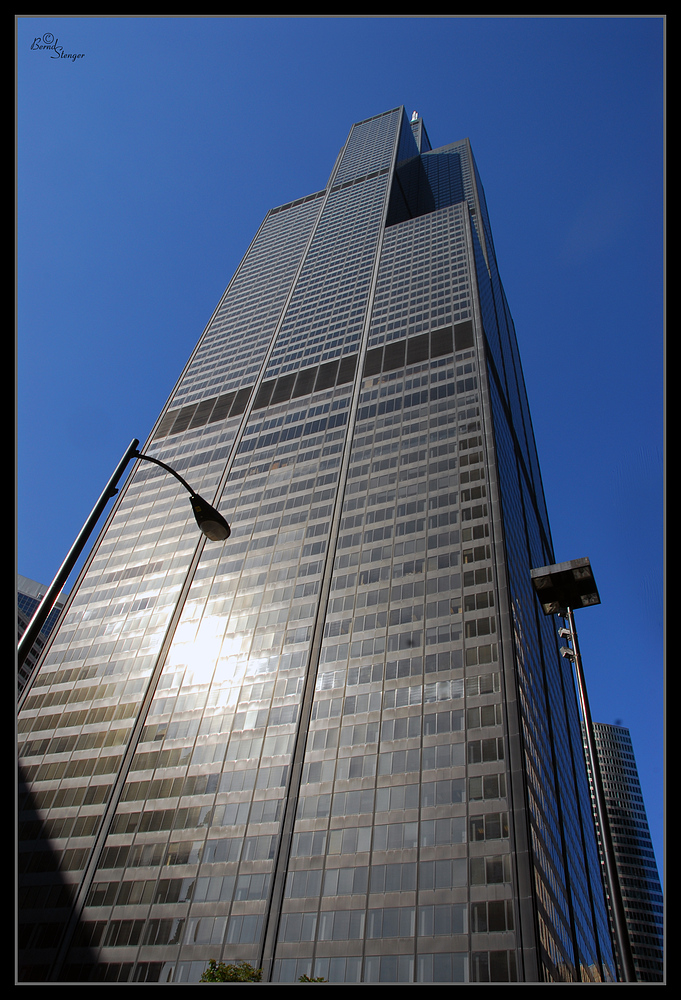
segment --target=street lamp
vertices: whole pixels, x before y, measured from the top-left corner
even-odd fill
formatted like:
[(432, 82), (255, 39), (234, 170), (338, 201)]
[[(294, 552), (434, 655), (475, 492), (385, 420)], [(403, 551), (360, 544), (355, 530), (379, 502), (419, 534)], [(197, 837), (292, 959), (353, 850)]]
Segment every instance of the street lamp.
[(135, 449), (132, 456), (156, 464), (176, 477), (190, 494), (190, 500), (198, 527), (207, 538), (212, 541), (222, 541), (227, 539), (231, 533), (230, 526), (222, 515), (195, 492), (179, 474), (168, 465), (155, 458), (143, 454)]
[(30, 621), (18, 644), (18, 666), (23, 665), (42, 627), (58, 598), (76, 562), (108, 502), (118, 491), (117, 485), (131, 459), (136, 458), (154, 463), (173, 475), (190, 494), (190, 501), (198, 527), (210, 541), (225, 541), (231, 534), (230, 526), (222, 515), (191, 488), (185, 480), (172, 468), (159, 460), (138, 451), (139, 439), (133, 439), (96, 504)]
[(562, 646), (559, 653), (574, 663), (580, 703), (586, 738), (588, 762), (591, 770), (596, 811), (600, 832), (616, 940), (619, 951), (624, 982), (636, 982), (636, 977), (606, 806), (601, 773), (597, 754), (593, 727), (573, 612), (577, 608), (600, 604), (600, 599), (589, 561), (587, 557), (567, 562), (531, 569), (531, 579), (545, 615), (556, 614), (568, 622), (569, 628), (559, 628), (559, 636), (568, 640), (573, 646)]

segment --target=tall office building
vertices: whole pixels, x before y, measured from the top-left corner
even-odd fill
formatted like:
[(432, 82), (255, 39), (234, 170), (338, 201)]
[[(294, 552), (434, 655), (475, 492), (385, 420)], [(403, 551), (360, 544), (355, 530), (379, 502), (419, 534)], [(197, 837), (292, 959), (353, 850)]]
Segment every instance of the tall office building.
[(629, 729), (618, 725), (594, 724), (597, 753), (603, 782), (607, 815), (614, 847), (616, 865), (623, 898), (627, 925), (637, 980), (643, 982), (662, 981), (664, 976), (663, 897)]
[[(17, 623), (18, 639), (22, 636), (48, 588), (43, 585), (18, 574), (17, 585)], [(48, 636), (56, 624), (59, 615), (64, 605), (65, 595), (61, 595), (51, 611), (24, 662), (18, 671), (17, 676), (18, 691), (22, 690), (42, 651)]]
[(232, 522), (232, 537), (219, 545), (201, 538), (176, 481), (157, 467), (138, 463), (122, 489), (21, 706), (19, 728), (24, 779), (21, 858), (22, 975), (25, 979), (196, 982), (209, 959), (255, 963), (275, 983), (310, 974), (338, 982), (600, 981), (613, 978), (614, 966), (572, 676), (558, 652), (555, 624), (542, 613), (530, 583), (530, 568), (555, 562), (513, 325), (499, 278), (484, 196), (467, 139), (432, 151), (422, 122), (397, 108), (353, 125), (325, 188), (269, 211), (147, 440), (146, 451), (176, 469)]

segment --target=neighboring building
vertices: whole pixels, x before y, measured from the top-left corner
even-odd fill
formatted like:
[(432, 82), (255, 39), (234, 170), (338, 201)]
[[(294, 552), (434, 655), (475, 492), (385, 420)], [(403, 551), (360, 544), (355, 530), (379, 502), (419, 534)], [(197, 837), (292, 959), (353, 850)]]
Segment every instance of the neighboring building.
[(22, 979), (196, 982), (210, 958), (262, 965), (266, 979), (288, 983), (307, 973), (337, 982), (600, 981), (615, 976), (572, 674), (559, 654), (555, 620), (542, 614), (530, 580), (530, 568), (555, 563), (513, 324), (500, 282), (485, 201), (468, 139), (431, 151), (423, 124), (397, 108), (354, 125), (324, 189), (269, 211), (146, 442), (146, 451), (177, 469), (233, 522), (229, 541), (209, 544), (199, 533), (176, 481), (157, 467), (137, 466), (119, 496), (22, 703), (19, 724), (24, 779), (20, 899)]
[(664, 944), (663, 897), (629, 730), (622, 726), (595, 723), (594, 727), (597, 753), (603, 780), (607, 814), (611, 832), (637, 980), (644, 982), (662, 981), (664, 976)]
[[(47, 589), (47, 587), (18, 574), (17, 581), (17, 600), (18, 638), (21, 638)], [(23, 665), (19, 668), (17, 677), (18, 691), (22, 690), (44, 647), (47, 638), (54, 627), (66, 600), (66, 595), (61, 595), (46, 620)]]

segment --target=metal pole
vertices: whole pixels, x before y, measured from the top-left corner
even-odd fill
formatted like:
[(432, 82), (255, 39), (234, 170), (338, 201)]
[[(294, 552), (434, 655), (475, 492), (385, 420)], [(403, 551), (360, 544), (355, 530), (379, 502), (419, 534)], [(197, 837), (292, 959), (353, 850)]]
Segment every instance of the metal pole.
[(18, 644), (18, 660), (19, 668), (23, 665), (40, 631), (57, 600), (61, 592), (107, 503), (118, 492), (117, 485), (131, 459), (136, 456), (136, 450), (139, 444), (139, 439), (133, 439), (88, 518), (29, 623)]
[(597, 815), (601, 838), (615, 932), (625, 982), (636, 982), (635, 969), (630, 944), (614, 851), (607, 814), (605, 798), (599, 762), (596, 750), (595, 737), (590, 710), (574, 618), (572, 608), (568, 607), (567, 614), (572, 642), (580, 703), (585, 727), (588, 759), (591, 769)]

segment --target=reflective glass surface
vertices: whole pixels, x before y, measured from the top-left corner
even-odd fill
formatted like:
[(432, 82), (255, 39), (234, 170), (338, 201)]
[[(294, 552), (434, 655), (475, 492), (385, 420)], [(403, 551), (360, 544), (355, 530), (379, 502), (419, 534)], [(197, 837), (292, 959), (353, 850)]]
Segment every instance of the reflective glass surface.
[(554, 562), (513, 326), (498, 276), (484, 198), (467, 140), (431, 152), (427, 137), (395, 109), (354, 125), (325, 190), (269, 212), (152, 431), (146, 450), (178, 471), (228, 518), (233, 532), (225, 544), (202, 541), (178, 483), (154, 465), (136, 468), (118, 499), (21, 704), (19, 731), (22, 758), (20, 883), (22, 979), (197, 983), (209, 959), (252, 962), (274, 983), (313, 974), (337, 982), (607, 981), (614, 972), (572, 677), (558, 653), (554, 623), (542, 616), (530, 585), (529, 568)]

